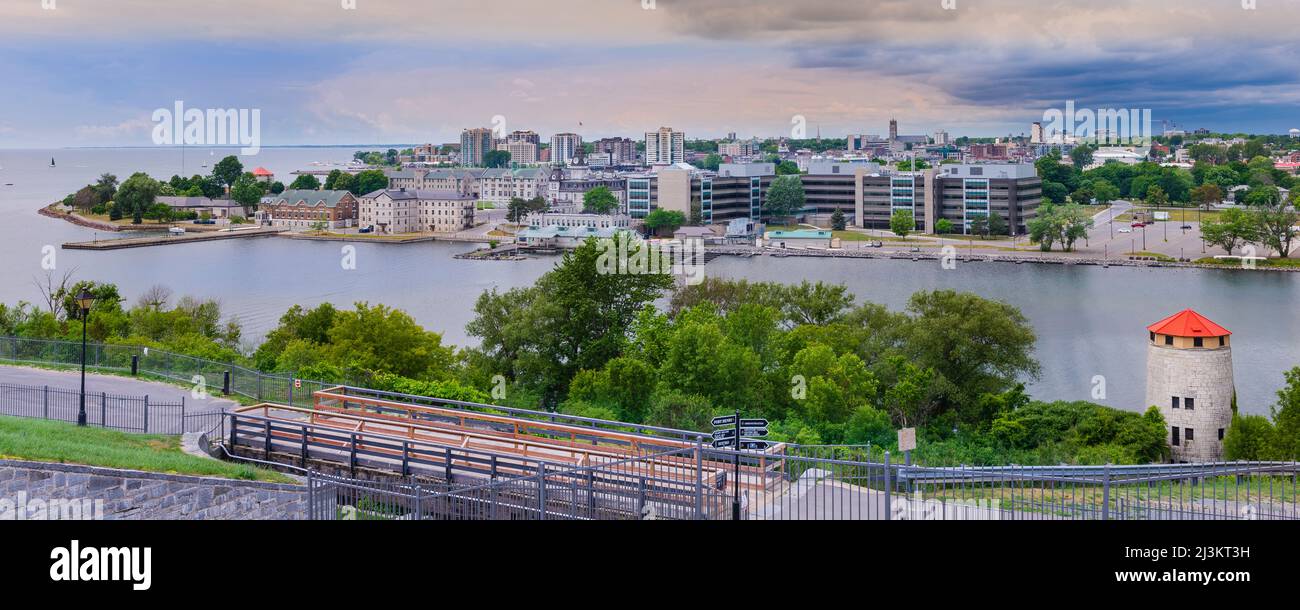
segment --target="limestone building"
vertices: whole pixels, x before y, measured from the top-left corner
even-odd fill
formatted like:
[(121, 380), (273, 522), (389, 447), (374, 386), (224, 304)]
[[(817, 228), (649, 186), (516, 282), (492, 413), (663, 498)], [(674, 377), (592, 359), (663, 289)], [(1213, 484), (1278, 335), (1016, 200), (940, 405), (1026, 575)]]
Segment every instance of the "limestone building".
[(1168, 439), (1174, 462), (1196, 462), (1220, 460), (1223, 455), (1223, 439), (1232, 418), (1232, 408), (1235, 391), (1230, 338), (1231, 332), (1192, 310), (1187, 309), (1149, 326), (1146, 403), (1159, 407), (1168, 427)]

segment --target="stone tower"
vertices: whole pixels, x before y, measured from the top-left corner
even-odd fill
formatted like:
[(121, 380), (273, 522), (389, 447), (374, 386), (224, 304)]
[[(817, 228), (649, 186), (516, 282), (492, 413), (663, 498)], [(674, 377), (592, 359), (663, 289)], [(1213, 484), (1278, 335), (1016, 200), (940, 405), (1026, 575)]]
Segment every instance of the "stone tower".
[(1231, 421), (1233, 400), (1235, 391), (1230, 340), (1231, 332), (1192, 310), (1187, 309), (1149, 326), (1146, 403), (1159, 408), (1169, 428), (1167, 438), (1175, 461), (1186, 462), (1222, 460), (1224, 435)]

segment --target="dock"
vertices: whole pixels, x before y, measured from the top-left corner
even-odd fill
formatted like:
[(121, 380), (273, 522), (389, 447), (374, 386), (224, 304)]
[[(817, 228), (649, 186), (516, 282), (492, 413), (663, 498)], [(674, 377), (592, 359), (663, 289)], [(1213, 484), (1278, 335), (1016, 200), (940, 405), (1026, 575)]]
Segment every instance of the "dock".
[(190, 232), (180, 235), (163, 234), (162, 235), (63, 243), (62, 248), (72, 250), (111, 250), (210, 241), (278, 235), (286, 231), (286, 228), (269, 227), (251, 228), (226, 231), (226, 230), (207, 232)]

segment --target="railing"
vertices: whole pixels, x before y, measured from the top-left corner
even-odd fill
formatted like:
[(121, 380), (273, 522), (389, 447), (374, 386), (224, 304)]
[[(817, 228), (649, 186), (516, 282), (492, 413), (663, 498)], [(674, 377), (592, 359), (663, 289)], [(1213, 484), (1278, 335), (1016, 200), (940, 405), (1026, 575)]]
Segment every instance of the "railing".
[[(220, 411), (187, 411), (184, 397), (174, 401), (160, 401), (147, 395), (131, 396), (88, 391), (85, 395), (85, 408), (88, 425), (131, 432), (165, 434), (179, 434), (204, 430), (220, 419)], [(0, 415), (76, 422), (81, 408), (81, 393), (79, 389), (0, 383)]]

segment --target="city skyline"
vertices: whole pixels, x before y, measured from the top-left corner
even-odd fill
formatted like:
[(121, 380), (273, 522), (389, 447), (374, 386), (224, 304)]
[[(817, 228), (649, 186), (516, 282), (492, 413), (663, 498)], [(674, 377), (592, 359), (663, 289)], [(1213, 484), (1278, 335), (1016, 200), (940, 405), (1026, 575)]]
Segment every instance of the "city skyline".
[[(889, 119), (899, 119), (902, 133), (986, 137), (1028, 134), (1029, 124), (1071, 100), (1083, 108), (1151, 108), (1157, 124), (1169, 120), (1184, 129), (1280, 134), (1300, 125), (1300, 69), (1293, 64), (1300, 47), (1289, 24), (1300, 20), (1300, 5), (1263, 2), (1250, 11), (1237, 2), (1104, 0), (1086, 4), (1051, 0), (1024, 7), (1005, 0), (885, 0), (853, 6), (829, 1), (798, 3), (668, 0), (504, 2), (486, 8), (463, 0), (442, 1), (437, 8), (414, 2), (358, 0), (352, 10), (324, 0), (321, 6), (269, 6), (249, 0), (176, 6), (141, 0), (108, 3), (56, 0), (50, 10), (35, 0), (0, 6), (0, 48), (12, 60), (0, 66), (0, 77), (22, 95), (0, 99), (0, 147), (150, 146), (151, 113), (182, 99), (189, 108), (260, 108), (264, 146), (458, 141), (463, 128), (490, 127), (501, 116), (506, 132), (527, 128), (544, 135), (574, 131), (589, 140), (612, 136), (639, 138), (646, 132), (668, 125), (692, 138), (789, 136), (794, 117), (804, 117), (807, 137), (886, 133)], [(1248, 56), (1239, 52), (1243, 38), (1253, 45)]]

